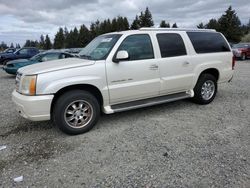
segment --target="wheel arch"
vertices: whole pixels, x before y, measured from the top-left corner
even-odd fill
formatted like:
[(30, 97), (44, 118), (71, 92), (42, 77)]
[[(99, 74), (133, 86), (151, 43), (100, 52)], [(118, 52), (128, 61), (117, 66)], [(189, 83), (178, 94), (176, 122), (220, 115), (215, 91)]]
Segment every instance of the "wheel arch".
[(51, 108), (50, 112), (52, 115), (53, 111), (53, 108), (55, 103), (60, 96), (67, 92), (75, 90), (80, 90), (87, 91), (94, 95), (97, 99), (101, 107), (103, 104), (103, 97), (101, 91), (96, 87), (92, 85), (88, 84), (75, 84), (77, 85), (72, 85), (64, 87), (57, 91), (54, 95), (54, 97), (51, 104)]
[(209, 74), (213, 75), (216, 79), (218, 82), (220, 75), (219, 70), (215, 68), (210, 68), (203, 70), (199, 75), (199, 76), (196, 82), (197, 82), (202, 74)]

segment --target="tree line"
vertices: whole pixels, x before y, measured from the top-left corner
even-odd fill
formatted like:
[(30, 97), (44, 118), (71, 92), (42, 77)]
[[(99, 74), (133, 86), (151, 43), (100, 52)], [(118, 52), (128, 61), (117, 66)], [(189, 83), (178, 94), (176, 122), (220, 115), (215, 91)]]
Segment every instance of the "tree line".
[[(37, 47), (41, 49), (47, 50), (52, 48), (56, 49), (69, 48), (80, 48), (84, 47), (94, 38), (99, 35), (110, 32), (119, 31), (130, 30), (134, 30), (138, 29), (142, 27), (150, 27), (154, 26), (153, 17), (148, 7), (144, 11), (140, 12), (140, 14), (135, 16), (135, 17), (131, 25), (126, 17), (119, 16), (112, 19), (106, 19), (102, 21), (97, 20), (91, 23), (90, 28), (86, 27), (85, 24), (81, 25), (79, 29), (76, 27), (70, 30), (66, 27), (60, 27), (55, 35), (53, 43), (48, 35), (41, 35), (40, 40), (27, 40), (23, 47)], [(218, 31), (223, 33), (227, 39), (231, 42), (236, 43), (241, 41), (242, 37), (248, 34), (250, 30), (250, 22), (246, 25), (242, 25), (240, 20), (236, 13), (236, 11), (230, 6), (220, 18), (217, 19), (211, 18), (207, 24), (202, 23), (198, 24), (197, 28), (211, 29), (215, 29)], [(164, 28), (178, 28), (177, 23), (173, 23), (172, 26), (165, 20), (161, 20), (159, 27)], [(3, 45), (3, 48), (7, 46), (3, 42), (0, 46)]]

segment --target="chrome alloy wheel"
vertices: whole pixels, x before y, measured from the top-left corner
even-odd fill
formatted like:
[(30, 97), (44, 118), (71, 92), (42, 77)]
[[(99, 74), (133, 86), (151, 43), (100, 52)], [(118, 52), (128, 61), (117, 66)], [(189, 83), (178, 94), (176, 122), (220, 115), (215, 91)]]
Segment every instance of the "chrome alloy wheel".
[(81, 128), (87, 125), (91, 120), (93, 116), (93, 108), (91, 104), (84, 100), (77, 100), (68, 105), (66, 109), (65, 108), (64, 116), (65, 120), (70, 127), (75, 128)]
[(215, 85), (213, 81), (209, 80), (207, 80), (202, 86), (201, 91), (201, 95), (204, 100), (208, 100), (212, 98), (215, 92)]

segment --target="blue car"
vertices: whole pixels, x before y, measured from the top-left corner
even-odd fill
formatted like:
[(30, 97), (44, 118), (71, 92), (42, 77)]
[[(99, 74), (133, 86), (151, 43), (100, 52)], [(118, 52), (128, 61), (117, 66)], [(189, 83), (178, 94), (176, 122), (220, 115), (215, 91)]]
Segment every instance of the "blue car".
[(14, 48), (8, 48), (6, 49), (2, 52), (0, 52), (0, 55), (8, 53), (13, 53), (17, 50)]
[(24, 59), (30, 58), (39, 53), (39, 50), (37, 48), (31, 47), (24, 47), (26, 48), (22, 48), (13, 53), (6, 53), (0, 54), (0, 64), (6, 65), (8, 61), (19, 59), (23, 59), (26, 58)]
[(75, 56), (66, 52), (54, 51), (48, 51), (46, 52), (40, 53), (36, 55), (29, 59), (24, 59), (14, 60), (7, 63), (3, 68), (8, 74), (16, 74), (18, 69), (22, 67), (27, 66), (33, 64), (49, 61), (54, 60), (68, 58), (75, 57)]

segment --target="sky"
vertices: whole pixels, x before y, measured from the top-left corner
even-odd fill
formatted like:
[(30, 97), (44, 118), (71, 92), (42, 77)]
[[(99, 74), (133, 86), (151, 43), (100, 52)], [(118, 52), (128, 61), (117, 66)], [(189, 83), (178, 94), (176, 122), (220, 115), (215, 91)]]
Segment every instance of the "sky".
[(9, 45), (11, 42), (23, 45), (26, 39), (39, 40), (41, 34), (48, 34), (52, 40), (59, 27), (66, 27), (71, 30), (74, 26), (79, 27), (82, 23), (89, 27), (90, 23), (96, 21), (97, 19), (101, 20), (118, 16), (126, 16), (131, 24), (136, 15), (138, 15), (148, 7), (152, 14), (155, 25), (157, 28), (161, 20), (165, 20), (171, 24), (171, 25), (176, 22), (179, 27), (191, 28), (196, 26), (201, 22), (206, 23), (210, 18), (219, 18), (230, 5), (235, 9), (242, 23), (244, 24), (248, 23), (250, 16), (250, 0), (117, 0), (41, 0), (0, 0), (0, 42), (3, 41)]

